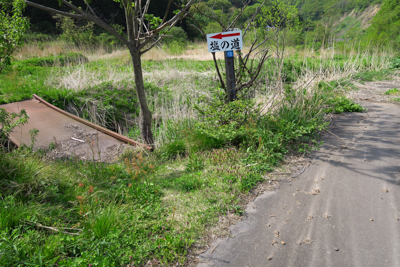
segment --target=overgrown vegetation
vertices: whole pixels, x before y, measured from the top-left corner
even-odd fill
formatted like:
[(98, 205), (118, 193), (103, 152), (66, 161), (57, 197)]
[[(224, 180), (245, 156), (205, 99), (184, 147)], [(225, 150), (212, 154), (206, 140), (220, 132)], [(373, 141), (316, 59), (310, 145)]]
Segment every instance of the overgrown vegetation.
[[(167, 37), (165, 41), (169, 48), (143, 61), (144, 84), (150, 109), (153, 115), (152, 127), (156, 148), (153, 153), (133, 148), (126, 150), (117, 161), (110, 163), (91, 161), (84, 162), (77, 158), (50, 161), (46, 158), (45, 151), (34, 152), (25, 148), (8, 151), (2, 148), (0, 155), (0, 266), (32, 265), (37, 266), (156, 266), (188, 265), (188, 252), (192, 247), (205, 245), (201, 240), (216, 224), (221, 216), (232, 214), (243, 215), (248, 194), (255, 186), (269, 179), (268, 173), (284, 162), (287, 155), (304, 155), (321, 145), (320, 133), (328, 127), (327, 115), (331, 113), (364, 112), (363, 108), (346, 97), (346, 91), (355, 89), (353, 81), (365, 82), (384, 79), (393, 74), (398, 60), (385, 48), (376, 52), (375, 47), (360, 46), (349, 43), (336, 48), (316, 51), (314, 45), (294, 49), (297, 36), (294, 31), (281, 40), (282, 33), (276, 33), (275, 49), (281, 51), (283, 42), (287, 42), (285, 52), (267, 60), (260, 71), (260, 79), (238, 95), (238, 100), (226, 103), (225, 92), (219, 85), (212, 60), (193, 60), (207, 45), (202, 43), (192, 44), (182, 28), (172, 28), (171, 32), (180, 38)], [(34, 92), (56, 106), (135, 139), (141, 141), (138, 124), (139, 106), (135, 91), (131, 64), (127, 62), (128, 52), (117, 47), (111, 48), (95, 47), (89, 42), (70, 40), (57, 41), (43, 37), (39, 42), (28, 44), (16, 55), (17, 60), (0, 75), (0, 104), (30, 99)], [(23, 114), (12, 114), (0, 111), (1, 137), (4, 142), (11, 128), (29, 119)], [(224, 18), (221, 9), (236, 12), (240, 2), (210, 1), (197, 6), (207, 15), (212, 8)], [(77, 39), (90, 40), (86, 35), (95, 29), (86, 24), (77, 35)], [(193, 15), (212, 32), (219, 25), (210, 25), (201, 15)], [(182, 54), (190, 55), (192, 59), (179, 59)], [(393, 89), (388, 94), (394, 95), (399, 92)], [(254, 3), (249, 10), (261, 5)], [(245, 26), (246, 18), (239, 22)]]
[(12, 55), (22, 44), (22, 39), (24, 34), (28, 28), (28, 19), (22, 16), (24, 5), (22, 0), (16, 0), (14, 1), (6, 0), (1, 2), (0, 9), (0, 74), (11, 62)]
[[(147, 88), (153, 113), (159, 115), (154, 130), (158, 144), (155, 153), (149, 155), (139, 151), (127, 151), (118, 162), (108, 164), (75, 160), (47, 161), (42, 154), (19, 149), (9, 153), (2, 152), (0, 156), (2, 208), (1, 234), (0, 249), (3, 253), (0, 259), (1, 265), (8, 266), (20, 264), (71, 266), (89, 265), (100, 266), (155, 263), (166, 264), (180, 262), (185, 265), (187, 251), (219, 216), (228, 213), (243, 214), (244, 194), (266, 178), (265, 174), (279, 164), (287, 153), (305, 153), (321, 145), (318, 135), (327, 125), (324, 119), (326, 112), (363, 111), (360, 107), (343, 96), (342, 91), (351, 89), (351, 83), (343, 81), (324, 82), (299, 88), (296, 84), (303, 75), (307, 65), (310, 72), (322, 70), (326, 73), (341, 66), (343, 72), (354, 58), (346, 55), (334, 55), (329, 63), (325, 60), (312, 60), (295, 55), (284, 60), (285, 88), (280, 96), (268, 88), (268, 84), (257, 84), (255, 98), (245, 98), (225, 105), (223, 90), (216, 88), (218, 82), (213, 79), (213, 61), (197, 62), (182, 60), (146, 61), (144, 65)], [(78, 113), (81, 117), (92, 118), (85, 105), (96, 105), (99, 115), (103, 109), (116, 121), (125, 126), (125, 133), (134, 138), (140, 138), (135, 125), (137, 101), (130, 97), (134, 88), (129, 82), (131, 78), (129, 66), (124, 65), (124, 57), (96, 58), (86, 55), (90, 62), (81, 60), (59, 65), (59, 57), (53, 57), (55, 65), (49, 63), (50, 58), (36, 58), (15, 62), (10, 70), (1, 75), (1, 102), (10, 102), (30, 98), (31, 93), (38, 93), (54, 104), (66, 110), (81, 107)], [(263, 76), (274, 79), (272, 69), (274, 62), (266, 62)], [(367, 57), (358, 63), (361, 69), (369, 70), (372, 66)], [(97, 86), (90, 78), (96, 76)], [(105, 122), (113, 120), (98, 116)], [(161, 116), (160, 110), (170, 109)], [(253, 99), (265, 99), (257, 104)], [(104, 124), (111, 129), (116, 125)], [(17, 85), (21, 90), (13, 90)], [(90, 79), (86, 83), (82, 78)]]

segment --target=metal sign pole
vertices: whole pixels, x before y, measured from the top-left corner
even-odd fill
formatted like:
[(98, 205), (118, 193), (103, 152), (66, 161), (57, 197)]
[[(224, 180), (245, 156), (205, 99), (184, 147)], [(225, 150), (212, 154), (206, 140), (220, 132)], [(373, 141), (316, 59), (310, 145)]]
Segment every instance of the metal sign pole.
[(236, 100), (236, 84), (235, 75), (234, 60), (233, 51), (225, 51), (224, 54), (225, 59), (226, 79), (227, 92), (228, 96), (228, 101), (230, 102)]

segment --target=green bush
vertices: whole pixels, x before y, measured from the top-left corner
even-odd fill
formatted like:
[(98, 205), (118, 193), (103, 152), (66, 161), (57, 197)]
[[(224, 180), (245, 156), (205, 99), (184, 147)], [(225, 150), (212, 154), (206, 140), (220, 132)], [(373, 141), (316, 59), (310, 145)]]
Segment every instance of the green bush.
[(396, 95), (400, 94), (400, 90), (396, 88), (392, 88), (394, 89), (390, 89), (384, 93), (387, 95)]
[(189, 156), (189, 160), (186, 166), (186, 171), (191, 172), (196, 172), (204, 169), (205, 166), (204, 161), (200, 156), (199, 154), (195, 153), (191, 153)]
[(202, 121), (201, 121), (195, 125), (195, 130), (202, 135), (207, 136), (220, 142), (226, 145), (237, 145), (243, 142), (244, 139), (247, 134), (245, 126), (250, 122), (258, 121), (260, 116), (259, 112), (259, 108), (255, 107), (255, 102), (251, 99), (236, 100), (236, 101), (225, 103), (224, 96), (223, 94), (216, 97), (204, 105), (197, 105), (196, 108), (202, 116)]
[(392, 69), (400, 69), (400, 57), (392, 59), (391, 66)]
[(366, 110), (359, 104), (353, 102), (349, 99), (344, 96), (338, 96), (328, 100), (327, 103), (330, 107), (329, 107), (324, 111), (327, 113), (332, 113), (339, 114), (345, 112), (362, 112)]
[(24, 109), (23, 109), (18, 113), (10, 113), (5, 110), (6, 109), (0, 108), (0, 153), (2, 153), (1, 149), (5, 147), (7, 147), (8, 149), (9, 142), (8, 138), (13, 129), (19, 125), (23, 125), (26, 124), (29, 117)]
[(24, 17), (22, 13), (25, 5), (24, 1), (16, 0), (11, 1), (2, 1), (2, 4), (0, 6), (0, 72), (11, 64), (12, 55), (17, 49), (23, 45), (23, 36), (28, 28), (29, 24), (28, 19)]
[(171, 142), (164, 144), (160, 150), (160, 154), (162, 159), (167, 160), (176, 158), (179, 155), (185, 155), (186, 151), (186, 145), (184, 139), (178, 139)]
[(188, 37), (185, 31), (180, 27), (174, 26), (167, 34), (162, 40), (164, 40), (162, 41), (168, 45), (169, 45), (174, 42), (176, 42), (183, 45), (188, 41)]

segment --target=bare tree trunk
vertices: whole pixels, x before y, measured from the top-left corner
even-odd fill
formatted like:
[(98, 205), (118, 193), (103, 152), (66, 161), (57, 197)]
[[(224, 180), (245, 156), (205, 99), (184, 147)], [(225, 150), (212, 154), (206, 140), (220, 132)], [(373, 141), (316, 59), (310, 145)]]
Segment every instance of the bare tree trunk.
[(140, 108), (139, 122), (139, 126), (142, 138), (146, 144), (154, 144), (154, 141), (151, 129), (152, 117), (151, 112), (148, 107), (145, 92), (142, 70), (141, 62), (140, 51), (132, 51), (130, 48), (130, 53), (132, 58), (134, 73), (136, 89), (137, 96), (139, 100)]

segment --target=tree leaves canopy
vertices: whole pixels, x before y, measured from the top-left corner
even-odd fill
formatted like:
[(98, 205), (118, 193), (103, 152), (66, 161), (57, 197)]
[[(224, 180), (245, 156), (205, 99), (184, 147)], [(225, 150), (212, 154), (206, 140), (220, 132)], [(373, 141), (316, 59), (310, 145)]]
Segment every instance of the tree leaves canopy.
[(23, 1), (17, 0), (5, 0), (0, 3), (0, 72), (9, 65), (11, 64), (12, 55), (22, 44), (22, 38), (29, 26), (28, 19), (22, 16), (22, 12), (25, 5)]

